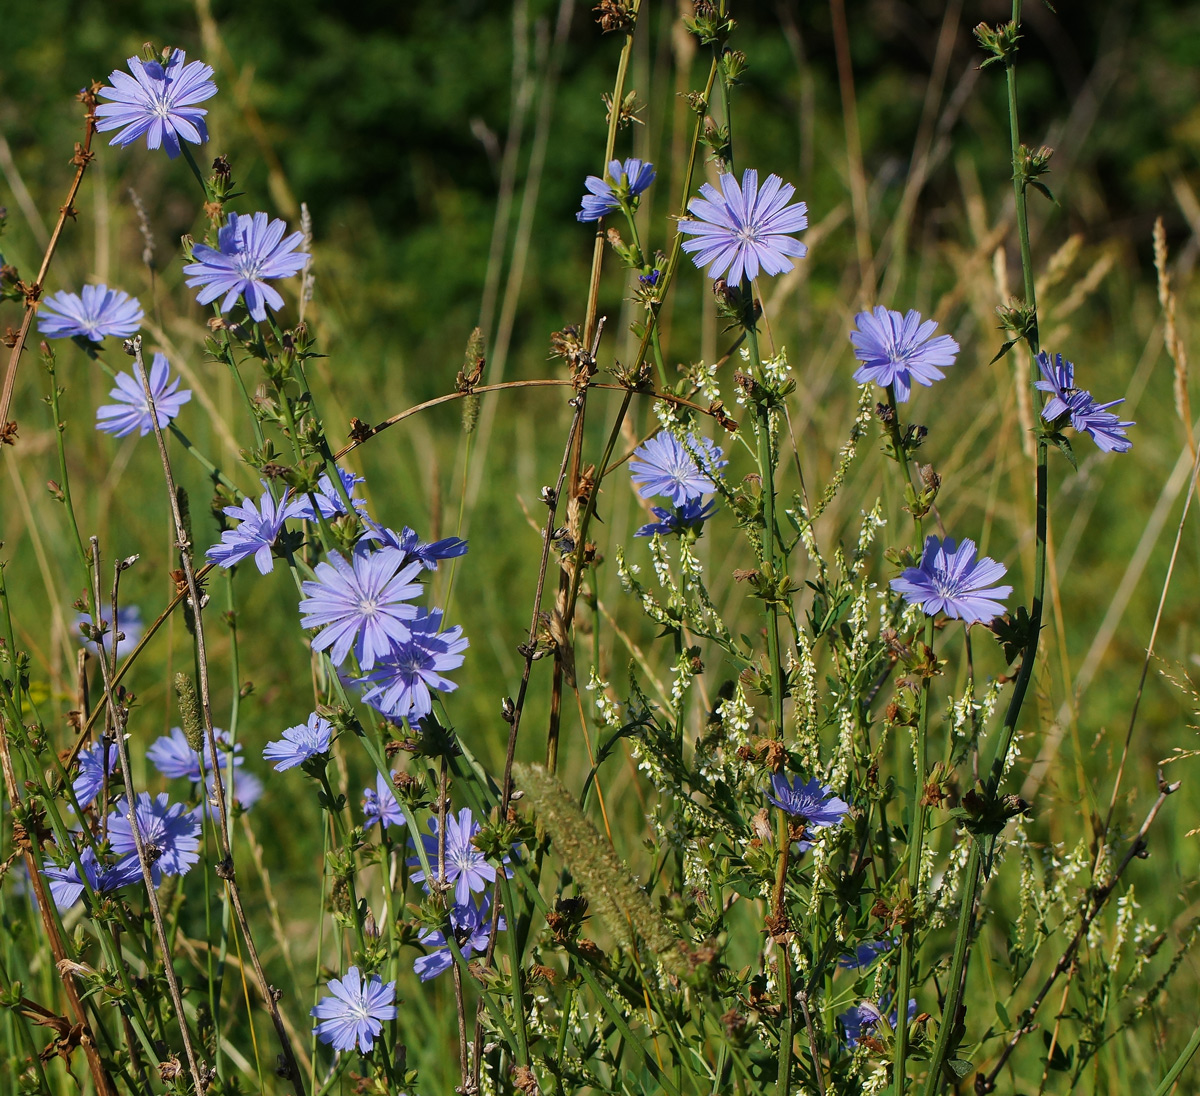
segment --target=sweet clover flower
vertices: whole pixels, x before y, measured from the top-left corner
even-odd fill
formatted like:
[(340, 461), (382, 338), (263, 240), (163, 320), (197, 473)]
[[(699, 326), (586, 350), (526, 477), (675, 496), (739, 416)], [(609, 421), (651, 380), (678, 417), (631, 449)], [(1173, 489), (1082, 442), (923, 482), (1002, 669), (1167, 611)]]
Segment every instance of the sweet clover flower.
[[(486, 952), (491, 935), (490, 899), (486, 894), (478, 905), (473, 901), (452, 906), (449, 912), (451, 928), (464, 958), (469, 960), (473, 954)], [(442, 930), (427, 930), (420, 935), (420, 942), (433, 950), (415, 960), (414, 971), (422, 982), (428, 981), (449, 969), (455, 960)], [(507, 928), (505, 918), (501, 914), (497, 927), (501, 932)]]
[(314, 650), (322, 651), (332, 648), (330, 656), (335, 665), (342, 665), (353, 648), (361, 668), (369, 671), (380, 658), (393, 653), (411, 638), (410, 622), (417, 616), (418, 608), (408, 603), (422, 592), (422, 587), (414, 580), (423, 568), (419, 561), (411, 561), (399, 550), (388, 547), (376, 550), (361, 544), (356, 546), (348, 561), (336, 552), (328, 552), (328, 562), (319, 563), (315, 569), (316, 581), (306, 581), (301, 585), (305, 598), (300, 603), (302, 627), (322, 629), (312, 643)]
[(119, 752), (115, 742), (97, 742), (80, 752), (78, 759), (78, 773), (72, 784), (72, 789), (81, 809), (90, 805), (100, 793), (107, 779), (112, 784), (115, 774), (119, 769)]
[(891, 588), (902, 595), (909, 604), (918, 605), (929, 617), (944, 612), (947, 616), (971, 623), (987, 623), (1005, 611), (1000, 601), (1011, 594), (1013, 587), (992, 585), (1005, 575), (1006, 567), (988, 557), (976, 560), (976, 544), (968, 538), (958, 543), (951, 537), (942, 542), (936, 535), (926, 539), (919, 567), (906, 568), (900, 577), (891, 581)]
[(309, 716), (307, 723), (284, 729), (282, 740), (269, 742), (262, 753), (265, 761), (274, 762), (275, 770), (281, 772), (300, 765), (313, 758), (328, 752), (331, 746), (333, 728), (329, 722), (314, 712)]
[[(463, 808), (456, 817), (447, 814), (446, 824), (444, 877), (446, 882), (454, 884), (456, 905), (465, 905), (470, 902), (472, 892), (482, 892), (488, 883), (495, 883), (497, 870), (488, 863), (485, 856), (472, 842), (482, 827), (475, 822), (470, 808)], [(438, 819), (434, 817), (429, 820), (430, 835), (421, 835), (421, 841), (436, 877), (444, 874), (438, 859), (439, 848)], [(413, 882), (423, 883), (428, 892), (429, 888), (423, 868), (410, 876)], [(420, 865), (419, 857), (409, 857), (407, 862), (410, 867)], [(511, 876), (511, 870), (506, 869), (506, 875)]]
[[(173, 726), (168, 735), (159, 737), (146, 752), (147, 759), (151, 761), (161, 774), (171, 779), (186, 779), (194, 783), (201, 780), (201, 755), (192, 748), (181, 728)], [(226, 745), (229, 740), (228, 732), (214, 727), (214, 737), (219, 745)], [(234, 746), (234, 764), (239, 767), (244, 761), (239, 755), (242, 748), (240, 743)], [(222, 750), (218, 750), (219, 766), (227, 768), (229, 755)], [(206, 748), (203, 755), (204, 769), (209, 770), (210, 758)]]
[(392, 647), (366, 679), (373, 685), (361, 698), (393, 722), (403, 719), (416, 722), (432, 711), (431, 689), (449, 693), (458, 686), (443, 675), (461, 666), (464, 660), (462, 653), (469, 645), (459, 625), (441, 631), (442, 611), (436, 609), (429, 612), (423, 610), (410, 623), (410, 637)]
[(746, 169), (740, 186), (734, 174), (722, 174), (719, 180), (721, 191), (706, 182), (700, 189), (703, 198), (693, 198), (687, 207), (693, 218), (679, 221), (679, 232), (694, 238), (683, 241), (682, 247), (700, 268), (707, 266), (709, 276), (715, 279), (725, 275), (730, 284), (739, 285), (744, 277), (753, 280), (761, 268), (766, 274), (773, 275), (794, 269), (789, 257), (802, 258), (807, 252), (806, 246), (791, 235), (808, 227), (806, 203), (788, 204), (796, 189), (774, 174), (768, 175), (760, 192), (757, 170)]
[[(107, 653), (110, 649), (114, 633), (120, 633), (123, 638), (118, 641), (117, 651), (135, 647), (144, 632), (144, 627), (139, 606), (133, 605), (118, 609), (116, 627), (108, 629), (101, 638), (100, 644)], [(95, 655), (99, 655), (99, 648), (96, 642), (80, 633), (80, 641), (85, 648)], [(77, 623), (81, 625), (92, 625), (92, 616), (88, 613), (82, 612), (77, 614)]]
[(296, 250), (303, 241), (303, 233), (295, 232), (285, 238), (286, 224), (280, 219), (271, 220), (265, 212), (256, 212), (252, 217), (231, 213), (227, 223), (218, 231), (218, 248), (196, 243), (193, 248), (194, 262), (184, 267), (187, 287), (202, 286), (196, 300), (202, 306), (223, 297), (217, 309), (223, 312), (231, 309), (241, 295), (251, 317), (258, 322), (266, 321), (266, 306), (279, 311), (284, 305), (283, 298), (266, 280), (290, 277), (302, 270), (310, 257), (308, 253)]
[(382, 829), (394, 826), (404, 826), (405, 817), (395, 797), (393, 786), (381, 773), (376, 773), (376, 785), (374, 789), (364, 789), (363, 801), (364, 829), (368, 829), (379, 823)]
[[(865, 1000), (837, 1017), (842, 1024), (846, 1034), (846, 1047), (851, 1048), (856, 1047), (863, 1037), (873, 1031), (884, 1017), (889, 998), (885, 997), (878, 1004)], [(909, 999), (906, 1022), (911, 1022), (916, 1015), (917, 1005), (915, 999)], [(893, 1009), (887, 1017), (887, 1024), (894, 1030), (898, 1020), (897, 1010)]]
[[(131, 373), (121, 372), (115, 376), (116, 385), (108, 395), (118, 403), (99, 407), (96, 413), (97, 429), (122, 438), (137, 429), (143, 437), (153, 429), (153, 420), (142, 382)], [(159, 428), (164, 430), (179, 413), (183, 405), (191, 399), (191, 390), (179, 390), (180, 378), (169, 381), (169, 365), (165, 356), (157, 351), (153, 357), (149, 380)]]
[(682, 505), (671, 509), (655, 506), (650, 509), (660, 519), (658, 522), (648, 523), (638, 528), (634, 535), (640, 537), (649, 537), (656, 534), (665, 535), (701, 530), (704, 522), (715, 512), (715, 502), (702, 503), (701, 498), (689, 498)]
[(323, 997), (311, 1011), (311, 1015), (320, 1021), (313, 1029), (321, 1041), (332, 1045), (336, 1051), (347, 1052), (358, 1048), (361, 1054), (370, 1053), (377, 1037), (381, 1034), (383, 1021), (395, 1019), (397, 1012), (395, 1005), (395, 981), (384, 984), (379, 975), (370, 975), (364, 984), (357, 966), (351, 966), (343, 978), (330, 980), (327, 985), (332, 995)]
[[(159, 886), (163, 875), (183, 875), (199, 860), (199, 843), (200, 821), (195, 812), (187, 810), (183, 804), (171, 804), (166, 793), (160, 793), (153, 801), (147, 792), (141, 792), (137, 799), (136, 818), (143, 841), (152, 855), (151, 872), (154, 885)], [(124, 858), (131, 857), (134, 864), (138, 863), (134, 838), (128, 815), (128, 800), (123, 800), (108, 818), (109, 841), (113, 851)]]
[(110, 101), (96, 107), (97, 131), (119, 130), (109, 144), (125, 146), (145, 135), (149, 150), (165, 147), (170, 158), (175, 159), (181, 152), (180, 138), (196, 145), (208, 140), (205, 118), (207, 110), (196, 106), (217, 93), (212, 67), (197, 60), (187, 65), (184, 51), (175, 49), (165, 67), (158, 61), (145, 62), (134, 56), (126, 61), (133, 76), (116, 69), (110, 75), (111, 86), (102, 87), (98, 92), (99, 97)]
[[(658, 495), (667, 497), (675, 507), (682, 507), (691, 499), (699, 499), (703, 494), (715, 491), (716, 485), (708, 473), (718, 471), (727, 465), (720, 448), (707, 438), (689, 434), (687, 447), (668, 431), (661, 431), (635, 449), (630, 465), (632, 479), (642, 499)], [(689, 449), (700, 453), (705, 465), (703, 472)]]
[[(270, 573), (275, 565), (271, 549), (283, 528), (286, 520), (297, 517), (297, 502), (286, 497), (278, 503), (268, 491), (264, 491), (257, 507), (249, 497), (244, 498), (241, 505), (226, 507), (223, 512), (228, 516), (239, 519), (239, 525), (222, 532), (220, 542), (207, 550), (206, 559), (225, 568), (230, 568), (252, 555), (259, 572), (264, 575)], [(262, 480), (262, 486), (266, 488), (266, 482)]]
[(1074, 388), (1074, 365), (1056, 353), (1053, 364), (1047, 352), (1041, 351), (1038, 356), (1039, 367), (1044, 379), (1035, 383), (1035, 388), (1052, 394), (1042, 411), (1042, 418), (1052, 424), (1068, 417), (1071, 426), (1080, 433), (1088, 433), (1103, 452), (1126, 452), (1133, 446), (1125, 433), (1126, 429), (1136, 424), (1132, 421), (1123, 421), (1107, 409), (1124, 402), (1123, 398), (1101, 404), (1096, 403), (1090, 392)]
[(958, 343), (949, 335), (932, 336), (938, 325), (934, 320), (924, 321), (918, 312), (910, 310), (903, 316), (897, 311), (878, 306), (871, 312), (863, 311), (855, 316), (856, 330), (849, 335), (858, 360), (863, 363), (853, 375), (859, 383), (873, 382), (882, 387), (893, 386), (896, 401), (905, 403), (910, 397), (912, 381), (927, 387), (945, 377), (940, 368), (954, 365), (959, 349)]
[(589, 192), (582, 197), (582, 209), (576, 214), (577, 220), (584, 223), (598, 221), (608, 214), (620, 210), (622, 200), (636, 198), (652, 184), (656, 176), (653, 164), (634, 158), (629, 158), (623, 162), (613, 159), (608, 166), (608, 175), (612, 183), (597, 176), (588, 176), (585, 181), (585, 189)]
[(84, 286), (80, 295), (63, 291), (50, 295), (43, 300), (38, 315), (38, 329), (40, 334), (48, 338), (80, 337), (99, 343), (107, 336), (129, 338), (137, 332), (144, 317), (139, 301), (125, 293), (100, 284)]

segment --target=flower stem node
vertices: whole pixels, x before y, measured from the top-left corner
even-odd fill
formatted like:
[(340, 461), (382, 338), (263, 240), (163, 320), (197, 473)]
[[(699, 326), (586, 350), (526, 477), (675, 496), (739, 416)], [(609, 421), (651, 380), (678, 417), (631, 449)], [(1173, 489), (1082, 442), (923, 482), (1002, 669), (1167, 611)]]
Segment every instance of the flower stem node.
[(703, 45), (721, 45), (735, 29), (736, 23), (731, 17), (721, 14), (717, 4), (709, 0), (698, 0), (693, 6), (693, 15), (684, 17), (683, 22), (686, 28), (698, 37)]
[(980, 46), (989, 56), (982, 63), (981, 68), (996, 63), (1011, 64), (1021, 37), (1019, 26), (1014, 20), (996, 27), (981, 22), (974, 28), (973, 33)]
[(952, 816), (960, 819), (966, 827), (976, 838), (997, 836), (1012, 818), (1032, 813), (1032, 805), (1017, 795), (1001, 795), (991, 790), (982, 782), (977, 780), (974, 787), (963, 795), (960, 807), (951, 812)]
[(609, 33), (621, 31), (627, 32), (631, 31), (636, 21), (636, 11), (627, 0), (602, 0), (592, 9), (596, 14), (596, 21), (604, 33)]
[(1055, 199), (1046, 185), (1038, 181), (1040, 177), (1049, 173), (1049, 163), (1054, 150), (1047, 146), (1042, 146), (1035, 150), (1021, 144), (1019, 151), (1017, 164), (1015, 166), (1017, 176), (1025, 186), (1032, 186), (1054, 203)]
[(795, 585), (788, 574), (778, 574), (770, 562), (765, 561), (748, 580), (754, 596), (767, 603), (785, 607), (789, 605)]

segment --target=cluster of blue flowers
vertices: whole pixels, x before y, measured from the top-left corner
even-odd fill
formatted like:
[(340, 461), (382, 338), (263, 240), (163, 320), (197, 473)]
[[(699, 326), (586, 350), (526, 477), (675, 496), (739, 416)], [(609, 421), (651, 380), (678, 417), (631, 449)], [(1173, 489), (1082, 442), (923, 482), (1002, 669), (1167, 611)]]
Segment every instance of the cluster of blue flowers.
[(705, 520), (715, 512), (713, 501), (704, 502), (704, 495), (716, 491), (715, 475), (728, 464), (721, 448), (706, 437), (689, 434), (685, 443), (669, 432), (663, 430), (635, 449), (630, 465), (632, 480), (641, 498), (666, 497), (671, 507), (652, 506), (652, 511), (660, 520), (640, 527), (635, 535), (645, 537), (690, 531), (698, 535)]
[[(432, 834), (421, 835), (421, 841), (427, 858), (439, 881), (453, 888), (454, 900), (450, 907), (450, 925), (465, 959), (486, 951), (491, 933), (490, 897), (485, 893), (488, 885), (496, 882), (497, 872), (473, 842), (481, 828), (468, 808), (463, 808), (456, 817), (447, 815), (443, 860), (439, 860), (438, 820), (434, 818), (428, 823)], [(442, 930), (426, 930), (419, 939), (430, 950), (414, 962), (414, 969), (422, 981), (427, 981), (448, 970), (453, 963), (453, 956)], [(423, 870), (412, 873), (411, 879), (422, 884), (428, 893), (432, 890)], [(420, 867), (420, 859), (414, 855), (406, 862), (411, 867)], [(505, 918), (500, 916), (497, 928), (502, 931), (506, 928)], [(474, 898), (475, 893), (482, 895), (478, 901)], [(511, 869), (505, 869), (506, 875), (511, 876)]]
[[(78, 850), (78, 864), (73, 857), (61, 863), (46, 861), (42, 868), (56, 906), (63, 911), (79, 901), (85, 890), (84, 876), (94, 892), (104, 894), (133, 883), (140, 883), (143, 877), (129, 815), (129, 801), (123, 798), (106, 818), (107, 847), (87, 845)], [(172, 803), (165, 792), (154, 798), (144, 791), (137, 796), (135, 813), (139, 832), (147, 850), (153, 884), (159, 886), (164, 876), (183, 875), (199, 861), (200, 814), (179, 803)], [(81, 767), (73, 786), (82, 808), (89, 806), (118, 769), (115, 758), (116, 747), (107, 743), (107, 761), (103, 742), (81, 753)]]

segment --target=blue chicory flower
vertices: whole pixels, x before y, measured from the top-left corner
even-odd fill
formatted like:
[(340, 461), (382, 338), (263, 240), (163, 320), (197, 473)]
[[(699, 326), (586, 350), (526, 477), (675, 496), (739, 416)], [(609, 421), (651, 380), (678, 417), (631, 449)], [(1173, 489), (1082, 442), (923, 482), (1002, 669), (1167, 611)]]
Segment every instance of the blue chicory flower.
[(441, 631), (442, 611), (436, 609), (430, 612), (423, 610), (409, 622), (410, 636), (387, 652), (364, 680), (371, 682), (371, 687), (361, 698), (394, 723), (404, 719), (414, 724), (432, 711), (431, 689), (449, 693), (458, 686), (443, 675), (463, 665), (464, 657), (461, 652), (470, 646), (459, 625)]
[(63, 291), (47, 296), (41, 303), (38, 315), (38, 329), (40, 334), (48, 338), (80, 337), (98, 343), (109, 335), (124, 339), (136, 334), (144, 317), (139, 301), (124, 292), (100, 284), (84, 286), (80, 295)]
[[(227, 811), (231, 812), (236, 807), (248, 812), (261, 797), (265, 789), (262, 780), (254, 773), (234, 767), (232, 779), (227, 774), (223, 774), (222, 785)], [(206, 797), (204, 805), (206, 816), (219, 821), (220, 813), (216, 793), (214, 776), (210, 774), (207, 781)], [(239, 765), (241, 758), (235, 759)]]
[(648, 523), (638, 528), (634, 535), (640, 537), (649, 537), (656, 534), (667, 535), (692, 531), (699, 535), (704, 522), (715, 512), (715, 500), (703, 504), (701, 498), (689, 498), (681, 506), (670, 509), (656, 506), (651, 507), (653, 513), (660, 519), (658, 522)]
[[(201, 824), (196, 812), (187, 810), (183, 804), (171, 804), (166, 793), (160, 793), (153, 801), (147, 792), (142, 792), (137, 796), (136, 818), (143, 843), (157, 852), (151, 865), (152, 881), (157, 888), (163, 875), (184, 875), (199, 859), (199, 835)], [(116, 811), (108, 816), (108, 830), (110, 846), (122, 858), (117, 867), (131, 859), (134, 865), (138, 864), (135, 841), (128, 815), (128, 800), (122, 800)]]
[(582, 199), (582, 208), (576, 215), (578, 221), (585, 223), (598, 221), (608, 214), (620, 210), (622, 200), (635, 199), (652, 184), (656, 176), (653, 164), (634, 158), (629, 158), (623, 162), (613, 159), (608, 166), (608, 181), (597, 176), (588, 176), (585, 181), (586, 193)]
[(439, 561), (464, 555), (468, 550), (468, 541), (458, 537), (448, 537), (429, 543), (421, 541), (415, 531), (406, 525), (400, 533), (368, 520), (368, 530), (364, 537), (404, 552), (408, 556), (418, 559), (425, 570), (437, 571)]
[(88, 807), (100, 793), (107, 779), (111, 787), (117, 779), (114, 775), (120, 768), (118, 747), (115, 743), (107, 740), (97, 742), (80, 752), (78, 756), (78, 773), (72, 784), (72, 789), (81, 809)]
[[(846, 1046), (852, 1049), (881, 1022), (886, 1012), (889, 998), (885, 996), (877, 1005), (867, 999), (836, 1017), (842, 1024), (846, 1034)], [(915, 999), (910, 999), (907, 1011), (907, 1022), (911, 1023), (916, 1014), (917, 1004)], [(898, 1018), (897, 1010), (893, 1009), (887, 1017), (887, 1023), (894, 1031)]]
[[(162, 775), (170, 779), (187, 779), (194, 784), (201, 780), (201, 760), (205, 770), (210, 771), (210, 757), (206, 747), (202, 759), (200, 754), (193, 750), (181, 728), (173, 726), (168, 735), (160, 736), (147, 751), (146, 756)], [(214, 728), (214, 736), (219, 746), (227, 746), (229, 739), (229, 734), (220, 728)], [(234, 766), (242, 766), (243, 760), (240, 755), (243, 746), (239, 743), (233, 747)], [(221, 767), (227, 767), (229, 754), (224, 750), (219, 750), (218, 755)]]
[(856, 329), (850, 336), (858, 360), (863, 363), (853, 375), (859, 383), (873, 382), (882, 387), (893, 386), (896, 400), (903, 403), (910, 398), (912, 381), (926, 387), (945, 377), (941, 369), (954, 365), (959, 349), (958, 343), (949, 335), (932, 336), (938, 325), (934, 320), (924, 321), (918, 312), (910, 310), (903, 316), (897, 311), (878, 306), (871, 312), (864, 311), (855, 315)]
[[(450, 924), (463, 957), (469, 960), (473, 954), (486, 952), (491, 935), (490, 899), (486, 894), (478, 905), (474, 901), (453, 905), (449, 912)], [(420, 942), (433, 950), (415, 960), (414, 971), (422, 982), (428, 981), (449, 969), (455, 960), (442, 930), (431, 930), (421, 933)], [(507, 929), (505, 918), (501, 914), (497, 927), (501, 932)]]
[(395, 1005), (395, 981), (384, 984), (379, 975), (370, 975), (365, 984), (358, 968), (352, 965), (343, 978), (330, 980), (327, 985), (332, 995), (321, 998), (310, 1014), (320, 1021), (313, 1029), (321, 1041), (332, 1045), (336, 1051), (348, 1052), (358, 1048), (361, 1054), (369, 1054), (377, 1037), (382, 1033), (382, 1022), (395, 1019), (397, 1012)]
[[(143, 437), (153, 429), (153, 420), (142, 383), (133, 373), (119, 372), (115, 378), (116, 385), (108, 395), (118, 403), (99, 407), (96, 412), (97, 430), (122, 438), (137, 429)], [(192, 391), (179, 388), (181, 382), (179, 378), (169, 382), (169, 365), (165, 355), (156, 352), (153, 357), (149, 380), (159, 428), (164, 430), (179, 413), (183, 405), (191, 399)]]
[(286, 496), (278, 502), (270, 494), (265, 481), (261, 481), (264, 491), (257, 506), (249, 497), (244, 498), (241, 504), (224, 508), (224, 514), (239, 520), (239, 525), (222, 532), (220, 541), (207, 550), (206, 559), (225, 568), (231, 568), (252, 555), (260, 574), (270, 574), (274, 566), (272, 547), (282, 531), (286, 520), (298, 517), (298, 502)]
[[(145, 630), (139, 607), (135, 605), (118, 608), (116, 627), (106, 630), (100, 640), (101, 645), (107, 654), (111, 648), (114, 632), (119, 633), (121, 637), (117, 642), (116, 651), (135, 647)], [(80, 640), (83, 646), (94, 655), (100, 655), (96, 641), (85, 637), (81, 631)], [(77, 614), (77, 623), (91, 625), (94, 621), (89, 613), (81, 612)], [(103, 625), (109, 623), (102, 618)]]
[(300, 765), (319, 755), (327, 753), (331, 747), (333, 728), (327, 720), (314, 712), (308, 718), (307, 723), (284, 729), (282, 740), (269, 742), (262, 753), (265, 761), (274, 762), (275, 770), (281, 772)]
[[(435, 816), (429, 820), (430, 835), (421, 835), (421, 841), (435, 876), (443, 875), (447, 884), (454, 884), (456, 905), (470, 904), (472, 892), (483, 892), (487, 884), (496, 882), (496, 870), (472, 841), (482, 828), (474, 819), (470, 808), (462, 808), (456, 818), (448, 813), (446, 821), (444, 873), (438, 858), (439, 849), (438, 820)], [(412, 881), (420, 883), (429, 891), (424, 871), (420, 869), (411, 876)], [(419, 867), (421, 861), (414, 855), (407, 860), (409, 867)], [(505, 869), (508, 877), (512, 875), (511, 869)], [(504, 863), (508, 864), (509, 858), (505, 856)]]
[(221, 313), (231, 309), (239, 297), (243, 298), (247, 311), (256, 322), (266, 321), (266, 306), (279, 311), (284, 305), (283, 298), (266, 280), (291, 277), (303, 269), (310, 257), (308, 253), (296, 250), (303, 241), (303, 233), (295, 232), (285, 238), (286, 224), (280, 219), (269, 219), (265, 212), (256, 212), (252, 217), (231, 213), (227, 223), (218, 232), (217, 249), (198, 243), (193, 246), (193, 262), (183, 268), (188, 288), (202, 287), (197, 295), (197, 303), (204, 305), (223, 297), (217, 308)]
[(725, 274), (730, 285), (739, 285), (744, 278), (754, 280), (761, 269), (769, 275), (790, 271), (794, 267), (789, 257), (802, 258), (807, 252), (807, 246), (791, 236), (808, 227), (806, 203), (788, 204), (796, 189), (774, 174), (768, 175), (759, 191), (757, 170), (746, 169), (740, 186), (734, 174), (722, 174), (719, 180), (721, 191), (707, 183), (700, 188), (703, 198), (692, 199), (688, 207), (694, 218), (679, 221), (679, 232), (690, 237), (681, 244), (698, 268), (708, 267), (708, 275), (715, 279)]
[(369, 829), (378, 823), (382, 829), (394, 826), (398, 827), (405, 825), (405, 817), (395, 797), (393, 784), (380, 773), (376, 773), (376, 788), (364, 788), (363, 799), (364, 829)]
[(392, 654), (411, 638), (411, 623), (419, 612), (410, 602), (421, 593), (422, 587), (415, 580), (423, 568), (419, 561), (411, 561), (399, 550), (389, 547), (376, 550), (360, 542), (353, 551), (348, 561), (336, 552), (328, 552), (328, 562), (321, 562), (315, 569), (316, 581), (306, 581), (301, 585), (305, 597), (299, 604), (302, 627), (322, 629), (312, 642), (315, 651), (329, 650), (334, 665), (341, 665), (353, 649), (362, 670), (370, 670), (380, 658)]
[(868, 966), (880, 955), (892, 950), (896, 944), (894, 940), (882, 940), (865, 942), (857, 946), (853, 954), (844, 954), (839, 958), (838, 965), (844, 969), (861, 969)]
[(1038, 356), (1039, 367), (1044, 379), (1035, 383), (1035, 388), (1052, 394), (1042, 411), (1042, 418), (1052, 424), (1067, 416), (1075, 431), (1089, 434), (1101, 450), (1107, 452), (1125, 452), (1132, 448), (1132, 443), (1125, 434), (1126, 429), (1137, 424), (1132, 421), (1123, 421), (1107, 409), (1124, 402), (1123, 398), (1098, 405), (1089, 391), (1074, 388), (1074, 365), (1056, 353), (1053, 364), (1047, 352), (1041, 351)]
[[(141, 869), (135, 855), (130, 863), (127, 857), (116, 864), (105, 864), (100, 861), (93, 847), (87, 845), (79, 853), (79, 860), (83, 867), (87, 880), (93, 891), (103, 894), (141, 880)], [(62, 865), (47, 861), (43, 864), (42, 873), (48, 884), (53, 901), (59, 911), (64, 911), (77, 903), (84, 892), (85, 887), (77, 866), (72, 860)]]
[(909, 604), (918, 605), (929, 617), (944, 612), (947, 616), (971, 623), (987, 623), (1006, 610), (1000, 601), (1011, 594), (1013, 587), (993, 585), (1007, 573), (1005, 566), (987, 557), (976, 560), (976, 544), (968, 538), (958, 543), (951, 537), (942, 542), (936, 535), (926, 539), (919, 567), (908, 567), (900, 577), (891, 581), (891, 588), (902, 595)]
[[(632, 479), (642, 499), (659, 495), (667, 497), (675, 507), (683, 507), (690, 499), (699, 499), (703, 494), (715, 491), (716, 486), (710, 475), (727, 466), (728, 461), (722, 459), (722, 449), (707, 438), (690, 434), (686, 445), (665, 429), (637, 447), (630, 462)], [(700, 468), (691, 452), (700, 454), (704, 467)]]
[[(848, 803), (834, 794), (832, 789), (816, 778), (806, 781), (797, 775), (791, 782), (784, 773), (774, 773), (771, 778), (772, 791), (767, 793), (767, 799), (794, 819), (803, 821), (807, 832), (839, 826), (843, 821), (850, 808)], [(797, 842), (801, 854), (811, 849), (811, 842), (803, 840)]]
[(196, 105), (217, 93), (212, 67), (198, 61), (187, 64), (185, 51), (174, 49), (165, 67), (158, 61), (145, 62), (134, 56), (126, 61), (133, 76), (116, 69), (110, 75), (111, 86), (102, 87), (98, 92), (99, 97), (110, 101), (96, 107), (97, 131), (119, 130), (109, 144), (126, 146), (145, 135), (148, 149), (166, 148), (169, 158), (175, 159), (181, 152), (180, 139), (197, 145), (208, 140), (205, 118), (207, 110)]
[[(329, 521), (346, 512), (346, 508), (341, 496), (327, 473), (319, 478), (314, 494), (321, 516)], [(358, 475), (346, 469), (339, 469), (339, 474), (346, 491), (359, 514), (366, 514), (366, 503), (355, 495), (357, 486), (365, 481), (364, 477)], [(297, 498), (295, 511), (293, 516), (311, 521), (317, 520), (314, 511), (311, 497), (306, 494)]]

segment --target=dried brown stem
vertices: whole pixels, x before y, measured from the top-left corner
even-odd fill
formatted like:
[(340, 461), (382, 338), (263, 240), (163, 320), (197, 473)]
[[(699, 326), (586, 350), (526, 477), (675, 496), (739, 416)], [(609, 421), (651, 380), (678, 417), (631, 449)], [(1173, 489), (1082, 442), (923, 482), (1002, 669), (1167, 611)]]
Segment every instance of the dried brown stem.
[(220, 776), (220, 757), (213, 727), (206, 649), (202, 615), (203, 604), (196, 572), (191, 561), (191, 546), (186, 530), (163, 432), (160, 426), (147, 372), (142, 359), (142, 338), (136, 335), (129, 343), (135, 360), (136, 372), (142, 383), (157, 444), (169, 497), (178, 551), (185, 576), (187, 596), (193, 612), (199, 691), (206, 738), (214, 774), (213, 784), (220, 821), (219, 828), (222, 858), (216, 874), (226, 882), (232, 907), (258, 981), (264, 1002), (272, 1020), (283, 1054), (283, 1067), (303, 1096), (304, 1081), (278, 1007), (278, 994), (268, 983), (257, 948), (252, 937), (237, 883), (230, 839), (228, 815), (224, 783)]
[[(513, 389), (541, 387), (566, 387), (579, 388), (575, 381), (565, 378), (537, 378), (482, 385), (442, 395), (413, 406), (388, 418), (352, 440), (332, 456), (337, 461), (384, 430), (416, 414), (455, 400), (490, 392)], [(713, 418), (729, 429), (736, 429), (736, 424), (719, 408), (701, 405), (670, 393), (629, 389), (626, 385), (591, 381), (586, 385), (587, 389), (632, 392), (688, 409)]]
[[(175, 1012), (192, 1080), (197, 1094), (205, 1091), (208, 1067), (197, 1058), (186, 1019), (178, 977), (174, 969), (172, 954), (152, 872), (151, 862), (137, 816), (137, 797), (132, 781), (132, 771), (125, 733), (125, 710), (116, 700), (112, 677), (112, 665), (98, 641), (99, 661), (114, 739), (118, 749), (125, 786), (125, 798), (131, 831), (147, 895), (147, 899), (163, 963), (164, 973)], [(94, 535), (89, 538), (92, 570), (91, 579), (97, 610), (102, 603), (99, 540)], [(112, 614), (115, 622), (120, 573), (131, 561), (116, 562), (111, 598)], [(114, 631), (113, 649), (115, 662), (116, 639)]]
[[(117, 1090), (103, 1063), (95, 1043), (95, 1038), (84, 1011), (83, 1005), (72, 979), (63, 964), (68, 958), (58, 925), (52, 912), (52, 899), (46, 887), (32, 845), (25, 845), (20, 849), (37, 902), (37, 906), (56, 965), (60, 974), (72, 1017), (82, 1028), (81, 1043), (96, 1090), (102, 1096), (117, 1096)], [(11, 755), (8, 728), (0, 714), (0, 763), (11, 810), (21, 802)]]
[(25, 308), (20, 328), (11, 350), (0, 397), (0, 428), (6, 427), (15, 383), (17, 370), (39, 302), (44, 282), (67, 219), (75, 217), (74, 201), (78, 193), (86, 168), (94, 157), (91, 151), (91, 142), (96, 130), (95, 97), (89, 89), (80, 93), (80, 98), (87, 108), (84, 142), (77, 145), (71, 162), (76, 166), (76, 171), (47, 246), (35, 281), (25, 288)]

